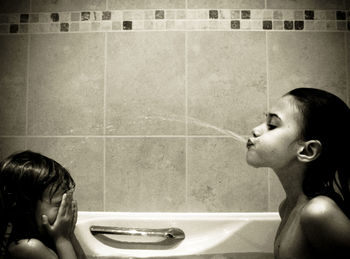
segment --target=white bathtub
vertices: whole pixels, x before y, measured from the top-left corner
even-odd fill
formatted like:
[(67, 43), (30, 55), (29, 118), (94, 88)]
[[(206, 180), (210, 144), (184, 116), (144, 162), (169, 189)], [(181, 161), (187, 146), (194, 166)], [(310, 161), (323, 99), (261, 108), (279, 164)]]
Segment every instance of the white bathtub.
[[(280, 220), (278, 213), (135, 213), (113, 212), (78, 212), (78, 221), (75, 232), (78, 239), (88, 258), (159, 258), (163, 257), (186, 258), (206, 258), (263, 259), (272, 258), (274, 237)], [(117, 227), (129, 230), (128, 234), (136, 232), (142, 228), (157, 234), (159, 229), (177, 228), (183, 231), (184, 236), (177, 239), (171, 235), (167, 235), (168, 239), (158, 236), (154, 236), (142, 233), (137, 235), (129, 235), (92, 233), (90, 229), (93, 226)]]

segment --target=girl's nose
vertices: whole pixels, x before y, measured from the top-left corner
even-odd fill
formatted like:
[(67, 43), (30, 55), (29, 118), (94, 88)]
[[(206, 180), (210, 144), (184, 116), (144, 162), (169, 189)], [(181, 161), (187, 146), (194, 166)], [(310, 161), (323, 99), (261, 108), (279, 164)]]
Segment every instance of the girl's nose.
[(255, 138), (258, 137), (257, 132), (255, 127), (252, 131), (253, 138), (254, 136)]
[(263, 124), (262, 124), (258, 126), (253, 129), (252, 132), (253, 137), (255, 137), (255, 138), (260, 136), (262, 134), (263, 130), (262, 128)]

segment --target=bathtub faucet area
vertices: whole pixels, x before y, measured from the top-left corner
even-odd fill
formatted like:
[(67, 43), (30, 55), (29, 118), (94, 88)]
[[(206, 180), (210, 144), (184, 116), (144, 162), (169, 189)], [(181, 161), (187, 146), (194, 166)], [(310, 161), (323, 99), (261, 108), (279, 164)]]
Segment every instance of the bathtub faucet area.
[(110, 234), (121, 235), (142, 236), (148, 236), (152, 237), (155, 236), (159, 237), (163, 237), (166, 239), (173, 239), (182, 240), (186, 237), (185, 236), (184, 232), (180, 229), (177, 228), (159, 229), (134, 228), (113, 227), (103, 226), (91, 226), (90, 229), (91, 233), (96, 234)]
[(104, 212), (85, 212), (81, 211), (78, 215), (78, 220), (75, 232), (78, 239), (88, 258), (106, 258), (110, 259), (119, 258), (190, 258), (194, 256), (201, 256), (198, 258), (211, 258), (216, 255), (220, 255), (224, 258), (232, 256), (237, 259), (244, 258), (273, 259), (273, 241), (280, 220), (277, 213), (178, 213)]

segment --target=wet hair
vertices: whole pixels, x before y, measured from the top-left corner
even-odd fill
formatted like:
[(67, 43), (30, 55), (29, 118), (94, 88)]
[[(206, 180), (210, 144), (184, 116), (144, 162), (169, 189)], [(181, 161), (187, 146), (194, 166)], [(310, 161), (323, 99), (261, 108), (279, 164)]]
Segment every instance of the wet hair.
[(8, 224), (11, 223), (12, 229), (9, 240), (16, 242), (21, 239), (39, 238), (39, 232), (37, 224), (35, 220), (35, 213), (37, 202), (42, 199), (44, 191), (48, 188), (50, 200), (60, 188), (67, 191), (75, 187), (75, 183), (67, 170), (57, 162), (43, 155), (28, 150), (18, 153), (12, 154), (0, 163), (0, 240), (1, 250), (4, 250), (5, 243), (4, 237)]
[(350, 219), (350, 191), (349, 187), (350, 181), (350, 158), (348, 149), (350, 145), (350, 140), (349, 136), (350, 132), (350, 109), (340, 98), (326, 91), (312, 88), (297, 88), (285, 94), (294, 98), (297, 107), (301, 113), (301, 120), (300, 137), (304, 140), (319, 140), (322, 146), (320, 155), (313, 161), (309, 163), (303, 183), (303, 190), (306, 195), (311, 198), (321, 195), (327, 196), (334, 200), (347, 216)]

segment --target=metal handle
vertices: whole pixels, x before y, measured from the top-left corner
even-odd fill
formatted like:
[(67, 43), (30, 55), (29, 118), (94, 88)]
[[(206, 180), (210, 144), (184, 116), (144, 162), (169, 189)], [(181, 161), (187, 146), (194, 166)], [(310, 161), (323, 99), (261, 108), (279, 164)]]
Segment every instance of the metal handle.
[(158, 229), (138, 228), (128, 228), (120, 227), (98, 226), (92, 226), (91, 225), (90, 230), (92, 234), (105, 234), (122, 235), (139, 236), (162, 237), (169, 240), (175, 240), (180, 241), (184, 239), (185, 238), (185, 234), (181, 229), (177, 228)]

